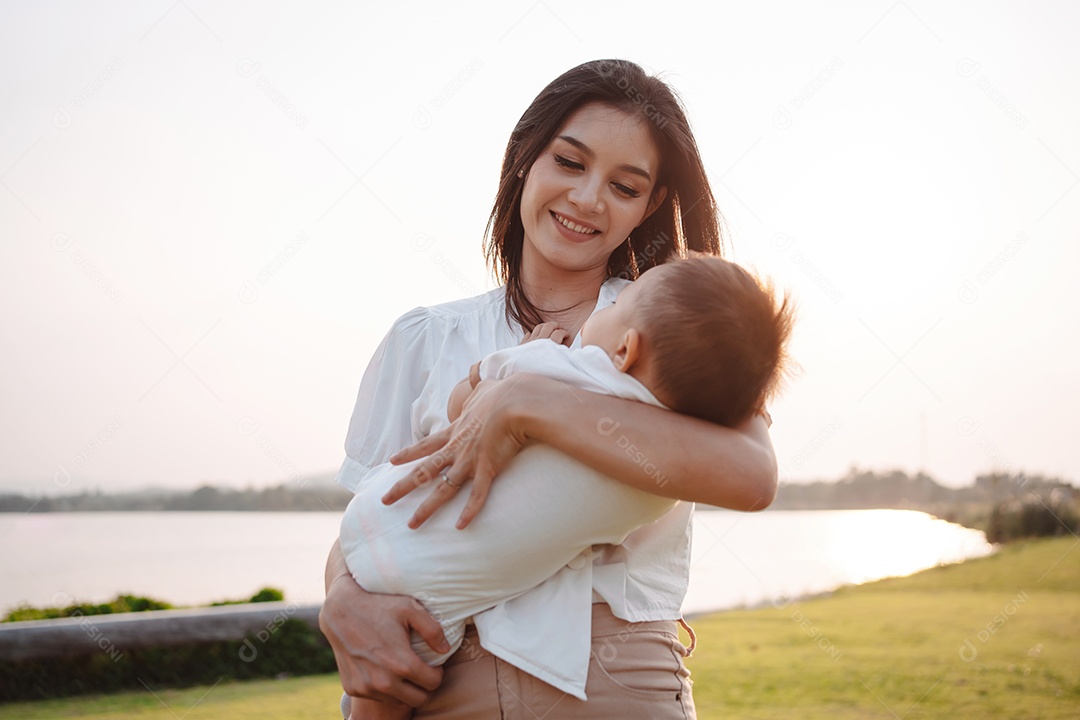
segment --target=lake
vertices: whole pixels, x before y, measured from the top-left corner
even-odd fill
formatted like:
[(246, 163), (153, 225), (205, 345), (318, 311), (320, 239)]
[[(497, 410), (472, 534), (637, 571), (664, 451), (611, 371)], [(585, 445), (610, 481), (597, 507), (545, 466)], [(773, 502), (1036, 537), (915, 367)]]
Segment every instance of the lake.
[[(266, 585), (284, 589), (287, 600), (303, 604), (323, 601), (323, 569), (327, 553), (338, 532), (340, 513), (179, 512), (175, 513), (82, 513), (0, 514), (0, 611), (25, 602), (37, 606), (109, 600), (120, 592), (154, 597), (180, 606), (247, 597)], [(896, 575), (905, 575), (934, 566), (989, 554), (993, 550), (982, 533), (914, 511), (888, 510), (820, 511), (770, 511), (754, 514), (699, 509), (695, 522), (690, 586), (683, 610), (688, 614), (769, 603)]]

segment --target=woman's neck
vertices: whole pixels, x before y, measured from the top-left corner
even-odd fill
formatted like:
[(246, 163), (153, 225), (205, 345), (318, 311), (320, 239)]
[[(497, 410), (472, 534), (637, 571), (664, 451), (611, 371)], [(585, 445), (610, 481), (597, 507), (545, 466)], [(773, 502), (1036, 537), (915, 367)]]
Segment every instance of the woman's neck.
[(520, 279), (522, 288), (533, 305), (539, 309), (545, 321), (556, 322), (574, 336), (594, 309), (600, 289), (606, 278), (607, 271), (606, 267), (574, 272), (553, 268), (540, 269), (527, 262), (522, 264)]

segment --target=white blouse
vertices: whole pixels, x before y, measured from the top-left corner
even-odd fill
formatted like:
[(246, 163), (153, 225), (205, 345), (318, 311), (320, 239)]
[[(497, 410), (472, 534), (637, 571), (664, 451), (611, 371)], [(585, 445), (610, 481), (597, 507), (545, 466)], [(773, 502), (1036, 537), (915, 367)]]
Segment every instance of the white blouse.
[[(505, 314), (505, 288), (500, 287), (481, 295), (427, 308), (415, 308), (398, 319), (375, 352), (362, 379), (345, 444), (346, 457), (337, 475), (337, 483), (354, 492), (370, 469), (388, 461), (389, 455), (449, 425), (445, 412), (451, 389), (468, 374), (471, 365), (493, 352), (519, 344), (523, 334), (519, 326), (510, 327)], [(679, 619), (688, 581), (693, 503), (680, 502), (657, 522), (634, 531), (621, 545), (596, 546), (592, 558), (592, 584), (595, 600), (608, 603), (614, 615), (629, 622)], [(562, 576), (556, 575), (547, 584), (497, 609), (491, 614), (519, 627), (543, 627), (546, 623), (537, 623), (536, 613), (550, 613), (552, 622), (566, 622), (565, 612), (540, 598), (556, 591)], [(612, 304), (618, 293), (629, 281), (612, 277), (602, 285), (594, 312)], [(631, 454), (636, 451), (615, 427), (610, 436)], [(581, 346), (579, 333), (572, 347)]]

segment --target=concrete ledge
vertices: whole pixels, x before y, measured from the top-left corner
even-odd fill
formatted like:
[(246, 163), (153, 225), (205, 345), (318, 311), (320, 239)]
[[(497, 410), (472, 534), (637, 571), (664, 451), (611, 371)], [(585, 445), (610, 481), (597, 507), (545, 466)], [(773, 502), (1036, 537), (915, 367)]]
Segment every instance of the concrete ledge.
[(299, 605), (283, 601), (214, 607), (98, 615), (0, 624), (0, 661), (14, 661), (84, 654), (97, 651), (112, 653), (135, 648), (176, 645), (209, 641), (238, 640), (250, 635), (271, 634), (288, 619), (299, 619), (317, 630), (320, 605)]

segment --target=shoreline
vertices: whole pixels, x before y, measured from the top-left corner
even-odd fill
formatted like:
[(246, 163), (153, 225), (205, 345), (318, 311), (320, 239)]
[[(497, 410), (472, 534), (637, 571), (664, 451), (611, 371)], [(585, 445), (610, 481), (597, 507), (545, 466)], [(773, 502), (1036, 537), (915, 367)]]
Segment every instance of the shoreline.
[(951, 562), (945, 562), (901, 575), (891, 575), (873, 579), (858, 583), (845, 583), (829, 590), (791, 595), (777, 595), (784, 599), (780, 603), (770, 600), (765, 600), (755, 603), (726, 607), (710, 610), (701, 610), (685, 614), (682, 618), (688, 621), (731, 612), (750, 612), (771, 608), (782, 610), (794, 604), (829, 598), (846, 589), (868, 587), (878, 583), (913, 577), (943, 568), (962, 565), (997, 555), (1005, 545), (1000, 544), (991, 544), (992, 548), (991, 552), (985, 555), (974, 556)]
[[(0, 593), (4, 615), (20, 606), (45, 607), (104, 603), (122, 594), (154, 598), (175, 606), (194, 607), (233, 598), (246, 598), (267, 585), (280, 589), (287, 601), (308, 604), (322, 602), (322, 580), (307, 569), (324, 566), (326, 550), (337, 535), (339, 519), (336, 513), (205, 513), (194, 515), (177, 513), (64, 514), (2, 523), (18, 552), (0, 559), (0, 572), (7, 580)], [(778, 602), (782, 595), (803, 596), (887, 577), (904, 575), (948, 562), (983, 555), (991, 551), (982, 532), (942, 521), (919, 511), (872, 510), (868, 511), (781, 511), (769, 513), (702, 512), (694, 522), (690, 582), (682, 607), (689, 616)], [(64, 537), (86, 538), (73, 549)], [(147, 575), (142, 569), (148, 562), (159, 571)]]

